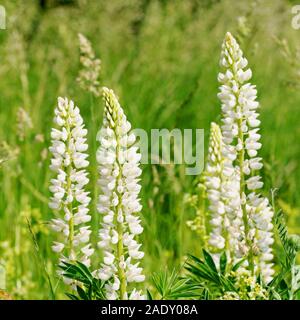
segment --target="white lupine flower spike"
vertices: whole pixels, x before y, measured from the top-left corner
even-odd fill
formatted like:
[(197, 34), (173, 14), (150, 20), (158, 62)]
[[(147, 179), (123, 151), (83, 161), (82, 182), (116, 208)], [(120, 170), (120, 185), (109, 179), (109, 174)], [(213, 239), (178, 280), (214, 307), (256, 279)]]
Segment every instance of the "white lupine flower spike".
[(97, 160), (99, 164), (99, 183), (101, 190), (98, 203), (98, 212), (103, 216), (99, 235), (100, 239), (98, 246), (104, 251), (104, 258), (99, 270), (96, 273), (99, 278), (103, 280), (108, 280), (106, 287), (107, 299), (144, 299), (145, 297), (142, 293), (134, 288), (128, 290), (129, 283), (139, 282), (143, 282), (145, 277), (142, 273), (142, 268), (138, 265), (144, 254), (136, 238), (143, 230), (138, 214), (141, 210), (139, 195), (140, 187), (139, 182), (139, 178), (141, 171), (139, 164), (141, 157), (135, 144), (135, 135), (130, 132), (131, 126), (126, 117), (113, 91), (103, 87), (103, 95), (105, 107), (104, 114), (103, 125), (98, 134), (97, 139), (100, 144), (97, 154)]
[(267, 199), (258, 194), (258, 190), (262, 188), (263, 184), (259, 175), (258, 170), (262, 168), (262, 159), (258, 157), (258, 151), (261, 147), (259, 129), (260, 122), (258, 113), (259, 103), (256, 101), (257, 93), (256, 87), (248, 82), (252, 76), (251, 70), (247, 68), (248, 62), (244, 56), (237, 42), (230, 33), (227, 33), (223, 42), (220, 63), (223, 72), (218, 74), (218, 79), (221, 84), (220, 91), (218, 95), (222, 105), (222, 130), (223, 140), (225, 147), (224, 152), (224, 156), (229, 159), (238, 172), (240, 188), (239, 197), (238, 201), (241, 201), (244, 230), (241, 233), (241, 239), (245, 238), (245, 246), (242, 244), (243, 251), (247, 254), (250, 271), (254, 274), (261, 273), (266, 283), (270, 281), (274, 272), (271, 261), (273, 257), (271, 246), (273, 242), (272, 221), (273, 213)]
[[(61, 242), (54, 242), (52, 248), (54, 252), (61, 253), (60, 262), (73, 262), (77, 260), (83, 262), (86, 266), (90, 266), (90, 257), (94, 251), (90, 246), (89, 242), (90, 230), (85, 224), (91, 220), (88, 207), (90, 200), (89, 193), (84, 189), (89, 181), (87, 172), (85, 168), (89, 165), (86, 152), (88, 148), (86, 141), (87, 130), (85, 129), (79, 108), (66, 98), (58, 98), (58, 104), (55, 110), (55, 116), (54, 121), (57, 127), (52, 129), (51, 134), (52, 144), (50, 148), (52, 155), (50, 169), (55, 172), (56, 177), (51, 180), (50, 190), (53, 194), (49, 204), (50, 208), (56, 211), (59, 217), (51, 220), (51, 226), (53, 230), (60, 234)], [(68, 279), (64, 279), (66, 283), (70, 283)]]
[(215, 250), (218, 253), (225, 249), (230, 259), (235, 261), (242, 256), (240, 249), (241, 247), (240, 234), (243, 229), (242, 224), (242, 213), (239, 198), (239, 178), (230, 161), (223, 155), (224, 149), (224, 145), (220, 128), (216, 123), (212, 123), (209, 142), (208, 159), (205, 174), (205, 183), (207, 190), (207, 195), (209, 203), (209, 210), (211, 213), (211, 218), (210, 222), (211, 228), (209, 243)]

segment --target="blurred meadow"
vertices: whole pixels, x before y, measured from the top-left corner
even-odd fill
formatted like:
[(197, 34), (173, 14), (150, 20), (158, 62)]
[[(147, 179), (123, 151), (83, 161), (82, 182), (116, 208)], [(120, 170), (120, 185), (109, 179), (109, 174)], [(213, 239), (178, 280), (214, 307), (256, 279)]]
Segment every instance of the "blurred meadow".
[[(253, 71), (253, 83), (257, 85), (261, 110), (262, 155), (265, 163), (263, 175), (265, 182), (264, 193), (270, 196), (271, 189), (276, 189), (276, 208), (281, 208), (286, 215), (290, 233), (300, 233), (300, 143), (300, 41), (300, 30), (294, 30), (291, 25), (291, 8), (298, 1), (278, 0), (234, 1), (230, 0), (113, 0), (109, 1), (95, 0), (1, 0), (7, 15), (7, 29), (0, 31), (0, 186), (0, 271), (6, 274), (6, 290), (16, 299), (38, 299), (65, 298), (63, 285), (55, 275), (57, 256), (50, 248), (55, 236), (46, 225), (54, 214), (48, 207), (49, 192), (48, 187), (52, 174), (49, 169), (50, 155), (48, 151), (54, 109), (58, 96), (67, 96), (79, 106), (89, 132), (90, 190), (93, 196), (98, 192), (95, 184), (97, 177), (95, 156), (96, 144), (95, 137), (102, 120), (103, 106), (101, 97), (97, 98), (81, 89), (76, 80), (80, 69), (78, 33), (82, 33), (91, 41), (97, 57), (101, 60), (101, 84), (114, 89), (133, 127), (148, 130), (155, 128), (205, 128), (205, 143), (207, 143), (210, 121), (219, 121), (220, 105), (217, 98), (218, 86), (217, 77), (221, 44), (226, 31), (230, 31), (239, 41)], [(165, 267), (179, 266), (184, 260), (187, 253), (198, 254), (202, 248), (198, 235), (186, 223), (195, 218), (193, 195), (198, 192), (196, 186), (198, 177), (185, 175), (183, 165), (143, 165), (142, 184), (142, 217), (144, 229), (142, 240), (145, 257), (143, 263), (146, 275)], [(96, 244), (99, 219), (94, 200), (91, 205), (93, 241)], [(102, 254), (99, 250), (92, 259), (96, 266)]]

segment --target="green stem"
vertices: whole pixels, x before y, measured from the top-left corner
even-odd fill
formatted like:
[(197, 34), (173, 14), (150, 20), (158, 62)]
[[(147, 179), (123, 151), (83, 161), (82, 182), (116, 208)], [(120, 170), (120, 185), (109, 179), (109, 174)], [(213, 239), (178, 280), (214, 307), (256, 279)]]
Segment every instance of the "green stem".
[(121, 300), (125, 300), (126, 298), (127, 286), (124, 269), (119, 266), (121, 259), (119, 259), (123, 256), (124, 256), (123, 237), (123, 230), (122, 225), (121, 223), (117, 223), (118, 240), (117, 247), (118, 270), (118, 272), (120, 283), (120, 298)]
[[(68, 203), (67, 207), (71, 217), (68, 223), (69, 227), (69, 234), (68, 241), (69, 251), (69, 255), (70, 257), (73, 251), (74, 229), (73, 209), (72, 203), (73, 202), (69, 203)], [(67, 168), (67, 197), (69, 194), (70, 189), (71, 191), (71, 177), (72, 165), (71, 162)], [(68, 121), (66, 121), (66, 129), (68, 134), (67, 143), (67, 154), (68, 152), (70, 157), (69, 149), (70, 150), (71, 130), (70, 125)]]
[[(118, 237), (117, 250), (117, 263), (118, 273), (120, 284), (120, 300), (124, 300), (126, 299), (127, 289), (127, 284), (124, 269), (120, 266), (121, 258), (124, 257), (123, 235), (123, 223), (118, 222), (117, 217), (119, 210), (121, 210), (121, 203), (122, 199), (120, 194), (119, 193), (116, 188), (117, 197), (118, 196), (119, 201), (115, 213), (116, 220), (115, 220), (117, 228)], [(119, 168), (119, 174), (117, 180), (117, 182), (120, 180), (122, 176), (122, 172), (120, 163), (119, 162), (120, 145), (118, 132), (117, 134), (116, 130), (115, 132), (117, 144), (116, 151), (116, 161)], [(118, 183), (115, 185), (117, 186), (119, 184)], [(118, 121), (115, 122), (118, 123)]]
[[(225, 244), (225, 251), (226, 255), (228, 255), (231, 259), (232, 262), (233, 260), (233, 256), (235, 255), (231, 252), (229, 242), (229, 233), (226, 227), (225, 226), (225, 220), (223, 217), (222, 228), (224, 230)], [(221, 171), (222, 173), (224, 169), (224, 165), (223, 160), (222, 158), (221, 165)], [(221, 155), (223, 151), (222, 149), (222, 146), (220, 146), (220, 151)], [(221, 178), (224, 179), (223, 174)]]
[(202, 242), (202, 246), (205, 248), (209, 247), (208, 246), (208, 240), (209, 236), (208, 227), (208, 219), (206, 207), (206, 202), (207, 194), (206, 196), (205, 178), (204, 180), (202, 176), (199, 181), (198, 188), (199, 188), (198, 201), (196, 205), (197, 215), (201, 220), (201, 226)]
[[(97, 204), (99, 191), (98, 193), (97, 175), (98, 177), (97, 166), (94, 157), (90, 167), (91, 173), (91, 182), (93, 186), (93, 192), (94, 196), (92, 202), (92, 212), (97, 212)], [(95, 107), (95, 101), (94, 97), (92, 93), (90, 93), (91, 118), (92, 120), (91, 131), (91, 135), (93, 138), (91, 144), (91, 154), (95, 155), (97, 150), (96, 135), (96, 130), (97, 124), (96, 126)], [(94, 223), (94, 228), (92, 225), (93, 233), (93, 234), (97, 235), (97, 229), (98, 223)], [(99, 214), (92, 218), (97, 222), (98, 220)]]

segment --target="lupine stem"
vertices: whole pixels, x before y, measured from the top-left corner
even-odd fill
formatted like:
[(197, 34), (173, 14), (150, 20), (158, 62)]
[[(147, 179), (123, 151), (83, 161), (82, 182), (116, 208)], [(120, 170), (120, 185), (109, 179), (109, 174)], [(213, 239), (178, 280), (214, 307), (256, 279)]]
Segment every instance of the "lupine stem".
[[(117, 223), (117, 230), (119, 239), (117, 245), (117, 259), (120, 264), (121, 260), (121, 256), (122, 258), (124, 256), (123, 237), (123, 230), (122, 225), (121, 223)], [(118, 267), (118, 271), (120, 283), (120, 299), (122, 300), (126, 299), (127, 285), (124, 271), (119, 265)]]
[[(97, 208), (97, 200), (99, 195), (97, 183), (97, 164), (92, 162), (91, 168), (91, 172), (92, 176), (91, 180), (93, 183), (93, 190), (94, 196), (92, 202), (92, 208), (93, 212), (96, 212)], [(91, 129), (92, 137), (96, 137), (96, 125), (95, 108), (94, 97), (92, 93), (90, 91), (90, 96), (91, 114), (92, 124)], [(92, 153), (96, 153), (97, 147), (96, 139), (94, 138), (93, 138), (91, 147)], [(92, 226), (93, 230), (93, 233), (97, 231), (97, 225), (96, 223), (94, 228), (94, 226)], [(94, 217), (92, 218), (98, 218), (96, 217), (98, 216)]]
[[(71, 201), (67, 206), (71, 217), (68, 223), (69, 227), (69, 235), (68, 239), (69, 247), (69, 256), (73, 255), (72, 254), (73, 249), (74, 231), (73, 212), (73, 206)], [(71, 161), (67, 168), (67, 188), (66, 188), (68, 195), (71, 190), (71, 176), (72, 166)], [(67, 121), (66, 126), (67, 134), (68, 134), (66, 146), (66, 151), (69, 155), (71, 158), (70, 149), (71, 131), (69, 123)]]
[[(116, 221), (118, 237), (117, 250), (118, 272), (120, 283), (120, 299), (122, 300), (126, 299), (127, 287), (127, 286), (124, 269), (120, 267), (121, 258), (124, 257), (123, 235), (123, 228), (122, 223)], [(119, 162), (119, 157), (120, 149), (119, 136), (115, 129), (114, 131), (116, 136), (117, 145), (116, 150), (116, 161), (120, 171), (119, 172), (119, 176), (118, 174), (117, 181), (119, 181), (122, 177), (122, 170), (121, 166)], [(117, 189), (116, 191), (119, 201), (115, 214), (115, 218), (116, 216), (117, 218), (118, 212), (121, 208), (121, 204), (122, 198)]]
[(202, 220), (201, 223), (203, 227), (203, 242), (205, 248), (207, 246), (207, 242), (208, 234), (206, 222), (206, 215), (205, 217), (206, 209), (205, 202), (204, 200), (206, 195), (205, 188), (203, 187), (200, 192), (200, 197), (198, 197), (199, 204), (199, 208), (201, 205), (201, 216)]
[(251, 241), (249, 238), (249, 229), (248, 216), (246, 210), (246, 206), (243, 200), (245, 196), (245, 181), (244, 174), (243, 170), (245, 157), (244, 142), (244, 135), (241, 128), (242, 126), (242, 120), (241, 118), (238, 122), (239, 137), (241, 145), (243, 146), (240, 151), (238, 151), (239, 160), (240, 178), (240, 199), (242, 199), (241, 208), (242, 206), (243, 218), (244, 229), (245, 235), (245, 239), (248, 249), (249, 249), (248, 256), (249, 267), (252, 274), (254, 274), (254, 268), (253, 255)]

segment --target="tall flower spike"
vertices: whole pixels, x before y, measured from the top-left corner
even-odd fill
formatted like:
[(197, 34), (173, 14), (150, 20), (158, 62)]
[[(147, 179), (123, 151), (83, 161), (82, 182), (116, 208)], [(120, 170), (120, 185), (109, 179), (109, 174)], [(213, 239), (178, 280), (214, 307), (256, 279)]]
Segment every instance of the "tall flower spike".
[(77, 80), (81, 88), (90, 92), (96, 96), (100, 96), (100, 83), (99, 79), (101, 70), (101, 60), (96, 58), (94, 51), (90, 42), (85, 36), (79, 33), (78, 35), (79, 39), (80, 53), (80, 60), (82, 68), (79, 72), (79, 77), (78, 75)]
[(211, 123), (210, 137), (209, 141), (208, 158), (206, 169), (205, 179), (205, 183), (207, 190), (207, 195), (209, 202), (209, 210), (211, 213), (211, 218), (210, 222), (211, 226), (211, 231), (209, 240), (209, 244), (218, 249), (224, 249), (227, 236), (224, 229), (225, 209), (224, 203), (222, 200), (221, 188), (222, 180), (222, 137), (220, 129), (218, 125), (214, 123)]
[[(51, 132), (52, 144), (50, 150), (53, 156), (51, 160), (50, 169), (56, 173), (56, 178), (51, 180), (50, 192), (54, 193), (48, 206), (61, 214), (59, 218), (52, 219), (51, 224), (52, 229), (61, 235), (61, 241), (55, 242), (51, 249), (56, 252), (61, 253), (60, 262), (73, 262), (78, 260), (88, 266), (90, 265), (90, 257), (94, 252), (89, 243), (89, 237), (91, 232), (85, 224), (91, 220), (88, 207), (90, 200), (89, 193), (84, 190), (89, 181), (87, 172), (85, 169), (89, 164), (86, 152), (88, 148), (86, 141), (87, 130), (85, 129), (79, 108), (66, 98), (58, 98), (58, 104), (55, 110), (55, 116), (54, 121), (58, 129), (53, 128)], [(68, 279), (63, 279), (67, 283), (73, 283)]]
[(257, 190), (263, 187), (260, 176), (258, 172), (262, 167), (262, 159), (257, 157), (258, 151), (261, 147), (259, 129), (260, 122), (258, 111), (259, 104), (256, 100), (257, 95), (257, 91), (255, 86), (248, 82), (252, 76), (251, 70), (247, 68), (248, 62), (244, 56), (238, 44), (231, 34), (227, 33), (223, 42), (220, 65), (224, 72), (218, 74), (218, 79), (221, 84), (220, 91), (218, 96), (222, 104), (222, 132), (226, 155), (237, 169), (240, 177), (240, 198), (242, 206), (244, 231), (249, 267), (253, 274), (261, 273), (266, 283), (270, 280), (274, 272), (271, 261), (273, 257), (271, 246), (273, 242), (272, 221), (273, 212), (269, 205), (268, 200), (259, 195)]
[(242, 228), (242, 214), (239, 199), (239, 178), (231, 163), (223, 154), (224, 145), (222, 139), (220, 127), (216, 124), (212, 122), (211, 127), (209, 143), (208, 158), (205, 174), (205, 183), (207, 190), (207, 195), (209, 202), (209, 211), (211, 214), (211, 230), (209, 239), (209, 243), (214, 249), (218, 253), (225, 250), (230, 261), (235, 261), (242, 256), (241, 249), (241, 242), (240, 235)]
[(141, 156), (138, 152), (138, 148), (134, 144), (136, 139), (134, 134), (130, 132), (131, 126), (126, 117), (113, 91), (103, 87), (103, 95), (105, 107), (104, 114), (103, 125), (98, 134), (97, 139), (100, 144), (97, 154), (97, 160), (99, 164), (99, 172), (100, 176), (99, 183), (102, 193), (99, 197), (98, 208), (98, 212), (103, 215), (101, 226), (99, 233), (100, 240), (98, 246), (104, 250), (104, 257), (103, 262), (100, 268), (96, 273), (101, 280), (109, 280), (106, 289), (108, 299), (145, 299), (142, 294), (134, 289), (129, 293), (128, 288), (128, 284), (132, 282), (143, 282), (145, 277), (142, 273), (142, 269), (139, 265), (139, 261), (143, 258), (144, 254), (141, 250), (141, 245), (136, 241), (136, 236), (142, 233), (143, 229), (140, 224), (140, 220), (136, 213), (141, 212), (141, 207), (138, 196), (141, 188), (138, 182), (141, 171), (139, 164)]

